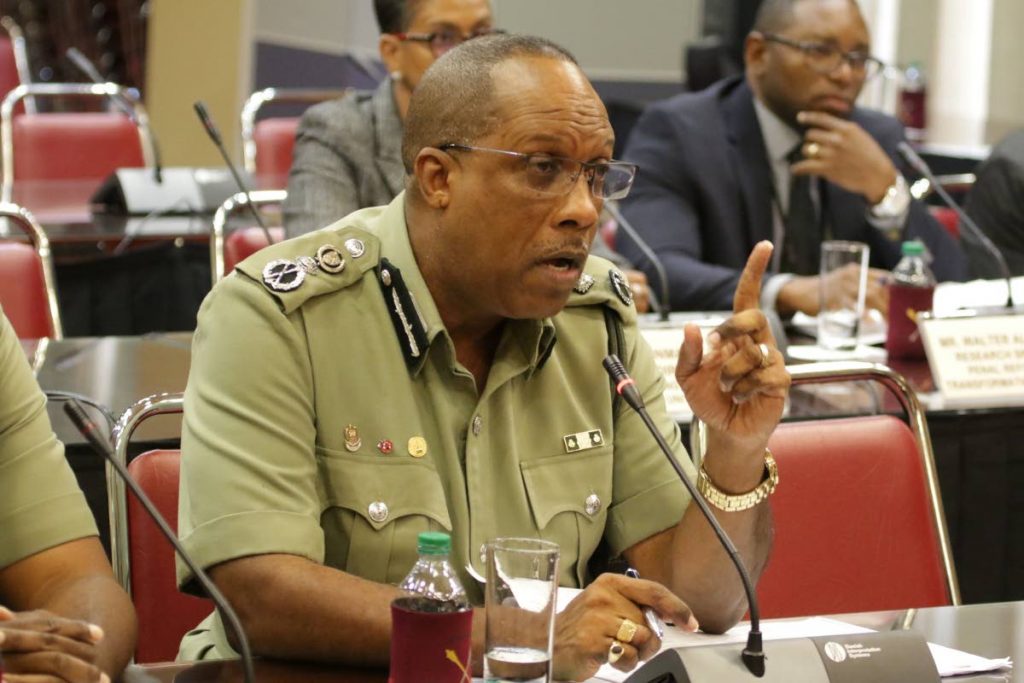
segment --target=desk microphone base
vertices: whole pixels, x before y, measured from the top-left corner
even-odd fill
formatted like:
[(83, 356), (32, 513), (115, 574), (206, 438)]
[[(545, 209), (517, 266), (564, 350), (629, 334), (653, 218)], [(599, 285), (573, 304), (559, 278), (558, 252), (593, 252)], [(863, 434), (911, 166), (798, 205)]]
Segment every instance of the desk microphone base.
[(663, 651), (639, 668), (627, 679), (626, 683), (706, 683), (725, 681), (763, 681), (767, 683), (860, 683), (867, 680), (876, 683), (938, 683), (940, 679), (927, 643), (918, 633), (898, 631), (771, 641), (764, 643), (767, 660), (765, 677), (758, 679), (746, 669), (741, 660), (742, 643), (703, 647), (683, 647)]

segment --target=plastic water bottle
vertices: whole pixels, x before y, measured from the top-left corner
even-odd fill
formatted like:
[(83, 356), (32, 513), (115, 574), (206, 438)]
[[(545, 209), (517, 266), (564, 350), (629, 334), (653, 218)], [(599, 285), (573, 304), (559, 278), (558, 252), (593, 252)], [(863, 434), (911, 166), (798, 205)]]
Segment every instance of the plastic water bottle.
[(906, 135), (909, 140), (916, 142), (924, 141), (926, 134), (926, 85), (923, 70), (919, 63), (913, 62), (904, 72), (899, 101), (899, 117), (906, 129)]
[(469, 600), (458, 576), (450, 563), (451, 540), (448, 534), (441, 532), (423, 532), (418, 535), (418, 547), (419, 559), (399, 587), (411, 596), (422, 598), (419, 602), (423, 607), (422, 611), (444, 613), (461, 611), (470, 609)]
[(462, 584), (449, 560), (451, 541), (448, 534), (440, 532), (423, 532), (418, 535), (418, 560), (399, 586), (406, 594), (392, 602), (391, 662), (388, 683), (471, 683), (472, 608)]
[(902, 244), (902, 258), (893, 271), (889, 287), (889, 313), (886, 348), (890, 359), (923, 359), (925, 354), (918, 325), (918, 314), (931, 311), (936, 280), (924, 258), (925, 249), (923, 243), (916, 241), (907, 241)]

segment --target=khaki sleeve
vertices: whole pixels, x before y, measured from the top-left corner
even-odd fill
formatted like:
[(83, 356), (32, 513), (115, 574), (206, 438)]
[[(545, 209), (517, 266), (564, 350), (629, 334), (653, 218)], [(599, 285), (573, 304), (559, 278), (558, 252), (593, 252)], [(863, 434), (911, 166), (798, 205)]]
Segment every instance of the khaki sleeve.
[[(617, 555), (636, 544), (678, 523), (690, 501), (690, 496), (638, 415), (622, 401), (615, 419), (614, 453), (613, 500), (605, 533), (612, 555)], [(685, 471), (695, 477), (695, 469), (681, 441), (680, 428), (668, 415), (663, 396), (664, 382), (656, 366), (653, 352), (635, 325), (627, 325), (624, 329), (628, 353), (624, 362), (644, 398), (648, 411)]]
[(0, 311), (0, 568), (6, 567), (31, 555), (79, 538), (98, 535), (96, 524), (64, 454), (63, 446), (53, 432), (46, 410), (46, 400), (37, 384), (13, 329), (6, 317)]
[[(237, 272), (224, 279), (208, 296), (201, 308), (194, 340), (190, 373), (185, 398), (179, 508), (179, 534), (187, 549), (204, 568), (239, 557), (272, 553), (292, 554), (323, 562), (324, 541), (319, 522), (322, 507), (317, 482), (312, 372), (300, 308), (286, 316), (262, 285)], [(190, 591), (192, 576), (180, 559), (176, 568), (179, 585)]]

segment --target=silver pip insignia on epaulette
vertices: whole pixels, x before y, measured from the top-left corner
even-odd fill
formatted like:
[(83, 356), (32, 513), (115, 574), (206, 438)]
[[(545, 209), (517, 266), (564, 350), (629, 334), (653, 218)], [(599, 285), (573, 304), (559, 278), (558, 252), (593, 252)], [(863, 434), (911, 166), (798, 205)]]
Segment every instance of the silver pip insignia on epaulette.
[(262, 271), (263, 282), (272, 290), (285, 292), (296, 289), (303, 283), (307, 272), (296, 262), (284, 259), (275, 259), (265, 265)]
[(633, 304), (633, 296), (632, 291), (628, 283), (622, 273), (615, 269), (609, 270), (609, 277), (613, 291), (625, 305), (630, 306)]
[(591, 275), (584, 273), (579, 278), (573, 289), (577, 294), (584, 295), (591, 289), (595, 282), (595, 279)]

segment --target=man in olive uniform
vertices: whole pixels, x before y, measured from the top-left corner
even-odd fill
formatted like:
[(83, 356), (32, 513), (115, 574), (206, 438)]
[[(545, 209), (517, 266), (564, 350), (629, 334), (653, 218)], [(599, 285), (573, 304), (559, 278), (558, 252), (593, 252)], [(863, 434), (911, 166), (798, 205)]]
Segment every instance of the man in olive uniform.
[[(636, 168), (610, 160), (614, 137), (603, 106), (570, 54), (546, 41), (518, 36), (489, 36), (465, 43), (434, 63), (413, 95), (403, 142), (407, 189), (388, 206), (359, 211), (323, 230), (268, 248), (243, 263), (210, 294), (200, 313), (186, 398), (180, 519), (182, 539), (238, 609), (255, 651), (267, 656), (380, 665), (388, 660), (391, 599), (416, 558), (416, 535), (431, 528), (453, 535), (453, 563), (477, 603), (481, 592), (464, 567), (481, 571), (480, 546), (496, 536), (537, 536), (560, 544), (560, 585), (587, 588), (557, 617), (554, 677), (585, 680), (606, 660), (626, 671), (658, 650), (658, 638), (644, 624), (641, 607), (647, 605), (686, 629), (725, 630), (743, 614), (746, 603), (734, 569), (638, 417), (614, 398), (601, 362), (612, 344), (637, 382), (658, 426), (682, 461), (689, 461), (661, 397), (663, 386), (651, 352), (639, 335), (629, 290), (619, 270), (588, 254), (603, 200), (627, 193)], [(772, 533), (766, 499), (777, 479), (765, 445), (781, 414), (789, 379), (756, 301), (771, 245), (758, 245), (736, 297), (738, 314), (709, 337), (705, 356), (699, 329), (689, 325), (676, 372), (693, 408), (711, 428), (703, 487), (756, 577), (765, 564)], [(231, 656), (234, 651), (221, 623), (213, 615), (183, 640), (182, 658)], [(650, 580), (588, 575), (587, 563), (602, 540)], [(474, 619), (477, 671), (483, 644), (483, 614)], [(194, 578), (179, 564), (179, 583), (190, 590)]]
[(135, 646), (136, 624), (131, 601), (115, 580), (98, 536), (95, 522), (51, 427), (46, 410), (46, 400), (35, 381), (12, 326), (0, 310), (0, 651), (7, 680), (55, 680), (93, 683), (117, 678), (127, 663)]

